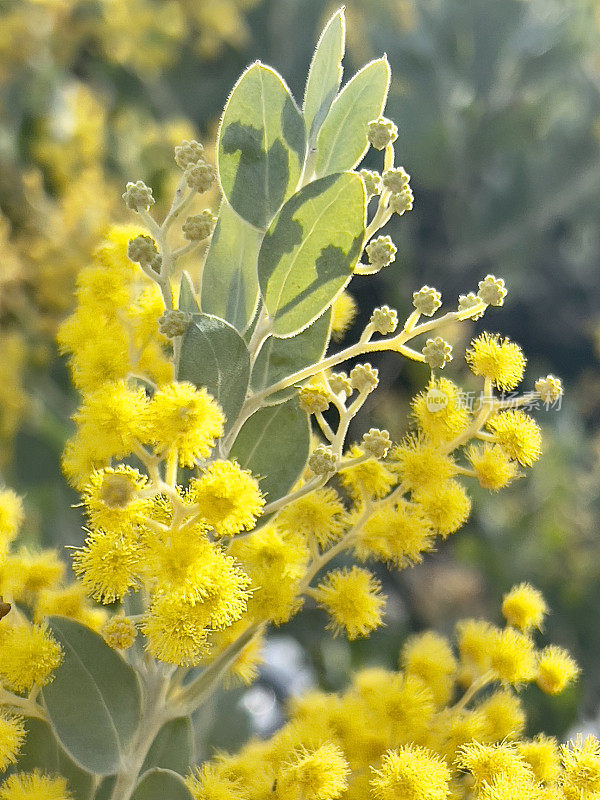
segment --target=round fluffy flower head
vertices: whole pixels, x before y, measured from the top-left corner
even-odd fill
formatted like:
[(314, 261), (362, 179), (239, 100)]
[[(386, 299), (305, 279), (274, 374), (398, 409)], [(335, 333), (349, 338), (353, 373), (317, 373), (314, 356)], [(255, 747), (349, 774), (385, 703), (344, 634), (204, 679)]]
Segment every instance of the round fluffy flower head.
[(56, 550), (50, 549), (36, 553), (32, 553), (22, 547), (17, 554), (9, 556), (6, 562), (2, 584), (3, 590), (12, 595), (15, 600), (22, 600), (29, 604), (34, 602), (41, 589), (57, 587), (64, 575), (65, 567)]
[(574, 681), (579, 673), (579, 668), (568, 652), (559, 646), (551, 645), (541, 651), (538, 658), (538, 669), (537, 684), (545, 693), (554, 695), (563, 691), (570, 682)]
[(560, 799), (560, 794), (539, 785), (531, 775), (501, 773), (490, 783), (485, 783), (481, 788), (477, 796), (479, 800), (547, 800)]
[(160, 595), (154, 598), (142, 629), (147, 639), (147, 649), (156, 658), (165, 662), (182, 666), (196, 666), (208, 649), (207, 637), (210, 629), (210, 617), (208, 609), (203, 603), (190, 602), (180, 594), (174, 592), (167, 595)]
[(465, 677), (470, 678), (469, 683), (476, 677), (489, 669), (489, 661), (490, 645), (499, 630), (484, 620), (467, 619), (456, 622), (456, 633), (461, 661), (461, 665), (465, 672)]
[(479, 790), (486, 784), (492, 784), (494, 780), (503, 774), (513, 775), (522, 779), (529, 779), (533, 777), (530, 768), (521, 757), (514, 745), (508, 743), (492, 744), (484, 744), (474, 741), (462, 746), (458, 751), (456, 763), (459, 768), (471, 773), (475, 781), (476, 786)]
[(10, 764), (14, 764), (17, 760), (17, 756), (26, 737), (24, 722), (22, 717), (0, 712), (0, 771), (4, 772)]
[(560, 771), (560, 765), (559, 750), (557, 742), (553, 737), (548, 737), (543, 734), (538, 734), (533, 740), (522, 740), (517, 743), (517, 749), (520, 755), (531, 768), (537, 780), (546, 784), (553, 783), (558, 778)]
[(437, 379), (432, 377), (425, 391), (416, 395), (411, 404), (413, 416), (424, 436), (433, 443), (445, 442), (450, 441), (464, 431), (470, 422), (470, 413), (466, 403), (462, 402), (459, 388), (451, 381), (441, 377)]
[(198, 512), (204, 520), (214, 531), (217, 536), (233, 535), (242, 530), (251, 530), (255, 525), (257, 519), (260, 515), (265, 502), (256, 480), (249, 471), (241, 468), (235, 461), (221, 460), (213, 462), (202, 471), (202, 476), (191, 480), (189, 486), (188, 499), (197, 506)]
[(437, 705), (444, 705), (451, 697), (454, 687), (454, 680), (458, 666), (448, 640), (432, 631), (423, 634), (410, 637), (405, 644), (401, 652), (400, 661), (406, 672), (420, 677), (431, 690)]
[(310, 541), (316, 541), (322, 547), (340, 538), (344, 532), (348, 523), (347, 514), (343, 503), (333, 488), (325, 487), (314, 491), (286, 506), (277, 516), (277, 525), (285, 530), (298, 532), (304, 536)]
[(490, 664), (499, 680), (515, 685), (533, 680), (537, 675), (535, 652), (532, 640), (527, 636), (513, 628), (508, 627), (498, 632), (492, 637), (490, 649)]
[(49, 776), (36, 769), (29, 773), (17, 773), (10, 776), (0, 785), (0, 800), (71, 800), (72, 796), (67, 787), (67, 782), (65, 778), (58, 776)]
[[(370, 458), (362, 463), (340, 470), (339, 475), (341, 483), (347, 488), (355, 501), (359, 502), (364, 497), (384, 497), (396, 482), (395, 476), (385, 464), (374, 458)], [(364, 454), (361, 448), (357, 445), (352, 445), (345, 455), (349, 458), (357, 458)]]
[(381, 593), (381, 585), (368, 570), (354, 566), (350, 569), (343, 569), (330, 571), (314, 592), (313, 596), (319, 605), (327, 611), (331, 618), (327, 627), (334, 631), (334, 636), (344, 630), (349, 640), (366, 636), (382, 624), (382, 612), (386, 602)]
[(362, 561), (371, 558), (392, 563), (401, 569), (422, 562), (423, 553), (433, 551), (433, 534), (430, 523), (419, 507), (405, 500), (395, 505), (388, 503), (382, 504), (371, 514), (359, 533), (354, 545), (356, 554)]
[(373, 796), (378, 800), (446, 800), (449, 794), (450, 771), (444, 761), (426, 748), (411, 744), (394, 750), (389, 750), (384, 754), (380, 770), (373, 769), (374, 775), (370, 783)]
[(93, 472), (88, 483), (82, 493), (82, 498), (84, 502), (89, 519), (94, 526), (109, 529), (137, 522), (148, 511), (152, 501), (145, 498), (139, 498), (138, 493), (147, 485), (147, 478), (138, 471), (126, 465), (121, 464), (114, 468), (105, 468)]
[(44, 686), (52, 680), (52, 673), (59, 665), (62, 659), (62, 651), (60, 646), (48, 632), (45, 625), (33, 625), (22, 623), (3, 630), (0, 640), (0, 679), (7, 688), (18, 693), (28, 692), (34, 685)]
[(589, 736), (584, 740), (580, 737), (566, 745), (561, 746), (561, 753), (563, 765), (563, 773), (560, 779), (560, 783), (566, 800), (594, 800), (600, 792), (600, 744), (595, 736)]
[(520, 699), (511, 689), (505, 688), (494, 692), (478, 705), (477, 710), (485, 719), (485, 737), (488, 742), (498, 742), (516, 738), (520, 736), (525, 726), (526, 718)]
[(248, 794), (242, 788), (242, 779), (236, 775), (229, 774), (227, 769), (222, 769), (220, 764), (206, 762), (200, 766), (194, 766), (192, 774), (186, 778), (186, 784), (194, 800), (247, 800)]
[(488, 420), (486, 426), (494, 435), (497, 442), (501, 445), (511, 458), (517, 460), (522, 466), (531, 466), (541, 456), (541, 431), (535, 420), (519, 409), (510, 409), (495, 415)]
[(471, 501), (462, 485), (457, 480), (449, 480), (445, 482), (413, 491), (413, 499), (421, 508), (430, 521), (433, 528), (444, 538), (460, 529), (468, 519), (471, 508)]
[(332, 315), (331, 330), (333, 341), (340, 341), (353, 322), (357, 313), (357, 307), (356, 302), (351, 294), (346, 291), (342, 291), (336, 298), (332, 305)]
[(129, 590), (137, 585), (138, 577), (144, 562), (144, 555), (132, 530), (124, 529), (105, 532), (101, 530), (91, 531), (85, 541), (84, 547), (74, 552), (72, 568), (92, 598), (106, 604), (110, 604), (123, 597)]
[(393, 469), (398, 473), (402, 486), (411, 491), (424, 490), (443, 483), (453, 477), (456, 473), (456, 466), (452, 460), (432, 444), (421, 437), (408, 435), (403, 442), (392, 450), (390, 455), (393, 463)]
[(9, 489), (2, 489), (0, 492), (0, 553), (6, 552), (9, 544), (13, 541), (17, 534), (24, 517), (23, 505), (21, 499), (16, 493)]
[(544, 618), (547, 612), (547, 606), (541, 592), (529, 584), (524, 582), (515, 586), (504, 596), (502, 606), (502, 613), (509, 624), (525, 632), (535, 628), (541, 629)]
[(466, 351), (465, 358), (472, 371), (476, 375), (491, 379), (494, 385), (501, 390), (510, 390), (515, 388), (522, 379), (526, 361), (521, 349), (518, 345), (506, 338), (502, 341), (498, 335), (491, 335), (485, 332), (471, 342), (472, 349)]
[(277, 774), (276, 796), (282, 800), (334, 800), (342, 795), (348, 786), (347, 779), (350, 769), (341, 749), (337, 744), (325, 743), (314, 750), (301, 746), (295, 749), (287, 760), (282, 763)]
[(220, 407), (204, 388), (198, 389), (189, 382), (173, 382), (157, 390), (149, 405), (146, 418), (147, 426), (147, 440), (153, 443), (158, 452), (178, 451), (180, 466), (193, 467), (197, 459), (206, 458), (210, 453), (216, 441), (223, 433), (225, 418)]
[(471, 464), (481, 487), (495, 491), (505, 487), (519, 474), (517, 466), (509, 457), (506, 451), (499, 445), (490, 445), (486, 443), (481, 447), (473, 445), (466, 449), (465, 455)]

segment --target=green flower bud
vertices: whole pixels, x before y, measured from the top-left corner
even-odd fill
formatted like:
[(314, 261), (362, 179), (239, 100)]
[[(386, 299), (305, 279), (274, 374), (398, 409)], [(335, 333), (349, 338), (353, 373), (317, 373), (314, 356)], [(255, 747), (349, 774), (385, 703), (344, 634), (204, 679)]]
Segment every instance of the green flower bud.
[(382, 179), (380, 174), (376, 171), (371, 171), (364, 169), (359, 171), (359, 174), (363, 179), (367, 193), (368, 199), (381, 193), (382, 187)]
[(503, 278), (496, 279), (494, 275), (487, 275), (484, 280), (479, 282), (479, 290), (477, 294), (482, 301), (488, 305), (497, 306), (502, 306), (507, 293)]
[(397, 249), (389, 236), (380, 236), (373, 240), (366, 246), (365, 251), (369, 260), (369, 265), (378, 270), (391, 264), (395, 259)]
[(324, 390), (317, 387), (308, 386), (300, 388), (299, 395), (299, 404), (300, 408), (310, 414), (326, 411), (329, 407), (330, 402), (329, 398)]
[(310, 454), (308, 461), (308, 465), (312, 472), (317, 476), (323, 476), (330, 475), (336, 471), (337, 467), (337, 459), (331, 449), (331, 448), (321, 445)]
[(328, 378), (330, 388), (336, 395), (344, 392), (347, 397), (352, 393), (352, 387), (346, 373), (344, 372), (340, 372), (338, 373), (331, 373)]
[(140, 264), (145, 267), (148, 266), (158, 273), (160, 272), (162, 260), (154, 240), (149, 236), (141, 235), (136, 237), (128, 242), (127, 255), (130, 260)]
[[(458, 299), (458, 311), (461, 312), (466, 311), (478, 305), (481, 301), (479, 297), (472, 292), (470, 292), (466, 295), (460, 295)], [(483, 309), (481, 312), (469, 317), (474, 320), (481, 318), (484, 313)]]
[(184, 171), (189, 166), (195, 164), (203, 159), (204, 149), (203, 145), (199, 142), (195, 140), (184, 140), (180, 145), (175, 147), (175, 160), (178, 166)]
[(377, 333), (384, 335), (392, 333), (396, 330), (398, 323), (398, 318), (396, 310), (385, 305), (374, 309), (370, 319), (370, 323)]
[(552, 375), (548, 375), (547, 377), (538, 379), (535, 384), (535, 390), (540, 395), (540, 399), (546, 404), (549, 405), (557, 401), (562, 395), (564, 390), (560, 379)]
[(398, 130), (395, 124), (390, 120), (384, 117), (381, 117), (368, 123), (368, 140), (373, 147), (378, 150), (383, 150), (388, 145), (394, 142), (398, 136)]
[(426, 363), (432, 368), (443, 368), (445, 364), (452, 360), (452, 346), (441, 337), (437, 337), (434, 339), (428, 339), (422, 351)]
[(188, 186), (200, 193), (208, 191), (216, 179), (216, 172), (213, 166), (204, 161), (199, 162), (188, 166), (185, 171), (185, 176)]
[(356, 365), (351, 371), (349, 376), (351, 387), (359, 392), (371, 392), (376, 388), (379, 382), (378, 375), (378, 370), (374, 368), (369, 363)]
[(384, 458), (392, 444), (388, 430), (383, 430), (372, 428), (367, 433), (363, 434), (361, 445), (364, 451), (376, 458)]
[(202, 213), (188, 217), (182, 227), (182, 231), (185, 238), (191, 241), (200, 241), (208, 237), (213, 230), (216, 223), (216, 218), (209, 209), (205, 209)]
[(384, 172), (382, 178), (384, 187), (393, 193), (402, 193), (407, 186), (410, 178), (402, 166), (397, 168), (393, 168)]
[(413, 207), (414, 197), (409, 186), (407, 184), (401, 192), (393, 194), (390, 198), (388, 205), (392, 212), (402, 216), (406, 211), (410, 211)]
[(147, 186), (142, 180), (135, 182), (127, 182), (126, 189), (122, 196), (128, 208), (135, 211), (148, 210), (155, 202), (153, 197), (151, 188)]
[(179, 310), (166, 310), (159, 319), (159, 331), (165, 336), (172, 339), (184, 334), (191, 320), (192, 316), (190, 313)]
[(420, 313), (426, 316), (431, 316), (441, 307), (441, 294), (434, 288), (428, 286), (424, 286), (418, 291), (413, 293), (413, 305)]

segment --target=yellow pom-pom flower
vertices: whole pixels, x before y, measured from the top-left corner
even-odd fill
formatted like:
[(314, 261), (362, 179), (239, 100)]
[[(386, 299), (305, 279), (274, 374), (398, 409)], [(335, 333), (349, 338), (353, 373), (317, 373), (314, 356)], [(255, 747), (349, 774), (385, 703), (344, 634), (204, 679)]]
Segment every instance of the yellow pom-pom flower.
[[(348, 490), (355, 502), (360, 505), (362, 499), (381, 498), (387, 494), (397, 481), (396, 477), (385, 464), (374, 458), (370, 458), (354, 467), (342, 468), (339, 472), (339, 478), (344, 487)], [(345, 455), (346, 458), (357, 458), (365, 454), (358, 445), (352, 445)]]
[(460, 529), (468, 519), (471, 509), (471, 501), (462, 485), (457, 480), (449, 480), (437, 485), (414, 491), (412, 496), (430, 521), (433, 528), (444, 538)]
[(114, 468), (108, 468), (94, 471), (83, 491), (82, 496), (90, 522), (94, 527), (109, 530), (139, 522), (149, 509), (152, 501), (148, 498), (140, 498), (138, 494), (147, 484), (147, 478), (138, 471), (126, 465), (121, 464)]
[(436, 379), (432, 377), (425, 391), (418, 394), (411, 403), (413, 416), (419, 428), (425, 437), (433, 443), (449, 442), (465, 430), (469, 424), (471, 416), (466, 404), (462, 402), (459, 389), (453, 382), (444, 378)]
[(502, 606), (502, 613), (509, 624), (525, 632), (535, 628), (541, 629), (547, 610), (547, 606), (541, 592), (526, 582), (515, 586), (504, 596)]
[(537, 784), (532, 776), (524, 774), (512, 774), (505, 772), (495, 777), (493, 781), (482, 785), (477, 796), (478, 800), (560, 800), (560, 796), (555, 792)]
[(17, 773), (10, 776), (0, 785), (0, 800), (71, 800), (72, 796), (67, 787), (67, 781), (64, 777), (46, 775), (38, 770), (28, 773)]
[(154, 395), (149, 405), (145, 421), (147, 441), (153, 444), (157, 452), (161, 454), (177, 451), (180, 466), (193, 467), (198, 459), (206, 458), (223, 432), (225, 418), (219, 406), (204, 388), (198, 389), (188, 382), (173, 382), (159, 389)]
[(151, 655), (162, 661), (181, 666), (194, 666), (200, 663), (202, 657), (208, 648), (207, 640), (210, 629), (210, 615), (208, 607), (201, 603), (189, 602), (182, 594), (173, 593), (168, 595), (161, 595), (153, 599), (150, 609), (141, 629), (147, 638), (147, 648)]
[(468, 619), (457, 622), (456, 632), (462, 668), (461, 681), (469, 685), (471, 681), (488, 670), (490, 665), (490, 648), (492, 642), (500, 631), (485, 620)]
[(580, 671), (576, 663), (566, 650), (556, 645), (549, 645), (540, 652), (538, 658), (538, 664), (537, 685), (547, 694), (556, 695), (563, 691), (567, 685), (576, 679)]
[(92, 605), (88, 600), (85, 588), (81, 582), (75, 581), (66, 586), (53, 589), (42, 589), (38, 595), (35, 605), (34, 621), (41, 622), (46, 617), (52, 615), (59, 615), (80, 621), (97, 632), (106, 619), (106, 612)]
[(477, 709), (485, 718), (485, 740), (489, 742), (498, 742), (517, 738), (524, 729), (526, 718), (520, 699), (511, 689), (502, 689), (493, 693), (478, 705)]
[(502, 445), (509, 457), (518, 461), (524, 466), (531, 466), (541, 456), (541, 432), (539, 427), (533, 419), (519, 409), (510, 409), (492, 416), (485, 425), (492, 433), (498, 443)]
[(409, 638), (402, 649), (400, 661), (407, 673), (420, 677), (431, 690), (437, 704), (442, 707), (451, 698), (454, 688), (454, 682), (458, 666), (448, 640), (432, 631)]
[(490, 664), (498, 679), (503, 682), (516, 685), (533, 680), (537, 675), (535, 651), (532, 639), (515, 629), (510, 627), (498, 632), (492, 638), (490, 645)]
[(502, 391), (514, 389), (522, 379), (526, 363), (526, 360), (520, 347), (507, 338), (503, 340), (497, 335), (483, 334), (471, 342), (472, 349), (467, 351), (465, 356), (468, 364), (475, 375), (491, 379), (494, 385)]
[(348, 526), (348, 516), (339, 495), (330, 487), (325, 487), (311, 492), (285, 507), (277, 516), (277, 525), (285, 530), (296, 531), (306, 537), (309, 542), (315, 541), (323, 548), (340, 538)]
[(314, 600), (327, 611), (331, 618), (328, 628), (334, 630), (334, 636), (344, 631), (350, 640), (366, 636), (382, 624), (382, 612), (386, 602), (381, 593), (381, 585), (368, 570), (354, 566), (350, 569), (344, 569), (331, 571), (313, 593)]
[(357, 312), (357, 306), (355, 300), (347, 291), (343, 291), (337, 296), (332, 305), (332, 317), (331, 330), (333, 341), (340, 341), (354, 320)]
[(385, 753), (379, 770), (373, 769), (374, 775), (370, 783), (373, 796), (379, 800), (446, 800), (449, 790), (450, 770), (441, 758), (426, 748), (410, 744)]
[(477, 789), (481, 789), (486, 784), (492, 784), (496, 778), (503, 774), (512, 775), (523, 780), (529, 780), (533, 777), (529, 767), (525, 762), (514, 745), (509, 743), (489, 744), (473, 741), (462, 746), (458, 752), (456, 762), (459, 769), (470, 772), (474, 779)]
[(47, 550), (37, 553), (32, 553), (22, 547), (17, 554), (8, 557), (5, 563), (2, 578), (2, 591), (10, 595), (16, 600), (21, 600), (32, 605), (41, 589), (57, 587), (65, 573), (65, 566), (55, 550)]
[(4, 489), (0, 491), (0, 556), (5, 555), (8, 550), (8, 546), (15, 538), (24, 519), (24, 512), (21, 499), (16, 493), (9, 489)]
[(206, 762), (199, 767), (194, 766), (192, 774), (186, 778), (186, 784), (194, 800), (247, 800), (249, 794), (244, 791), (242, 779), (238, 776), (228, 774), (226, 770), (220, 769), (218, 764)]
[(600, 794), (600, 743), (595, 736), (587, 736), (584, 741), (580, 736), (575, 741), (561, 747), (561, 755), (563, 766), (563, 772), (559, 779), (560, 786), (566, 800), (579, 800), (583, 798), (593, 800)]
[(125, 529), (106, 532), (99, 530), (90, 532), (85, 541), (84, 547), (74, 552), (72, 568), (92, 598), (106, 604), (110, 604), (123, 597), (132, 588), (138, 586), (138, 579), (144, 564), (144, 556), (137, 538), (132, 530)]
[(434, 445), (414, 436), (408, 436), (403, 442), (391, 451), (390, 456), (394, 464), (394, 470), (398, 473), (402, 486), (411, 491), (424, 491), (432, 487), (442, 485), (456, 474), (456, 467), (452, 459), (442, 453)]
[(0, 679), (7, 688), (18, 693), (28, 692), (33, 686), (44, 686), (52, 680), (52, 673), (59, 665), (62, 659), (62, 649), (49, 633), (45, 625), (33, 625), (22, 623), (2, 630), (0, 641)]
[(0, 712), (0, 772), (5, 771), (8, 766), (17, 762), (17, 756), (26, 737), (24, 722), (22, 717)]
[(433, 549), (433, 534), (430, 523), (419, 507), (406, 501), (396, 504), (386, 503), (376, 508), (358, 532), (354, 545), (355, 552), (362, 561), (371, 558), (392, 563), (401, 569), (422, 562), (423, 554)]
[(249, 471), (241, 468), (235, 461), (220, 460), (213, 462), (203, 470), (200, 478), (195, 478), (190, 481), (187, 499), (197, 507), (197, 511), (207, 525), (211, 527), (217, 536), (231, 536), (243, 530), (252, 530), (265, 502), (256, 480)]
[(465, 451), (465, 455), (471, 464), (481, 487), (495, 491), (505, 487), (518, 475), (517, 465), (510, 458), (505, 450), (499, 445), (484, 444), (482, 448), (472, 445)]
[(549, 737), (543, 734), (538, 734), (534, 739), (518, 741), (516, 745), (520, 755), (532, 770), (536, 780), (546, 784), (555, 783), (560, 773), (560, 760), (558, 743), (553, 737)]
[(281, 765), (277, 774), (276, 795), (279, 800), (334, 800), (342, 795), (348, 787), (347, 778), (350, 768), (339, 745), (331, 743), (325, 743), (316, 749), (303, 747), (297, 748)]

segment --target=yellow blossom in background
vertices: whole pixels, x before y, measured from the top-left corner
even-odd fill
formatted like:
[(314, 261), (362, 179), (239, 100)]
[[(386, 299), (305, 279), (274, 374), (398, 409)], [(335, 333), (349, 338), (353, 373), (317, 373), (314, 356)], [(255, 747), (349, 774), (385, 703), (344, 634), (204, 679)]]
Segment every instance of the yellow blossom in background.
[(331, 618), (328, 627), (332, 629), (335, 635), (344, 630), (349, 640), (367, 635), (382, 624), (382, 612), (385, 605), (385, 599), (381, 594), (381, 585), (368, 570), (354, 566), (350, 569), (331, 571), (314, 591), (313, 596), (317, 603), (327, 611)]
[(536, 676), (536, 660), (533, 642), (529, 637), (512, 628), (507, 628), (493, 635), (490, 644), (490, 664), (496, 675), (503, 682), (517, 684), (531, 680)]
[(481, 737), (487, 741), (498, 742), (517, 738), (522, 734), (526, 721), (525, 712), (518, 696), (511, 690), (507, 688), (493, 692), (476, 707), (485, 720), (485, 735)]
[(334, 341), (340, 341), (356, 317), (357, 311), (357, 306), (356, 302), (350, 293), (343, 291), (337, 296), (332, 305), (332, 319), (331, 323), (332, 337)]
[(508, 623), (525, 632), (535, 627), (541, 629), (544, 618), (547, 612), (547, 607), (541, 592), (526, 582), (514, 587), (503, 597), (502, 612)]
[(539, 687), (545, 692), (552, 695), (562, 692), (568, 684), (575, 680), (579, 672), (578, 666), (566, 650), (556, 645), (549, 645), (540, 652), (538, 658), (538, 669), (537, 682)]
[(61, 647), (51, 636), (44, 625), (29, 625), (24, 622), (9, 626), (3, 626), (0, 635), (0, 679), (7, 688), (18, 693), (29, 691), (35, 685), (44, 686), (52, 680), (52, 673), (60, 664), (62, 657)]
[(315, 540), (323, 549), (340, 538), (348, 526), (349, 522), (345, 507), (338, 494), (330, 487), (318, 489), (286, 506), (277, 516), (277, 525), (284, 529), (298, 532), (305, 536), (309, 542)]
[(458, 666), (448, 640), (433, 632), (429, 632), (409, 638), (401, 651), (400, 662), (408, 674), (413, 674), (421, 678), (431, 690), (437, 705), (443, 705), (448, 702), (454, 691), (454, 680)]
[(40, 553), (32, 553), (22, 547), (17, 553), (10, 555), (0, 567), (0, 591), (18, 600), (27, 600), (30, 604), (34, 602), (38, 592), (43, 589), (56, 588), (64, 576), (65, 566), (55, 550), (47, 550)]
[(10, 489), (0, 489), (0, 557), (6, 555), (10, 544), (15, 538), (24, 519), (24, 512), (21, 498), (14, 492)]
[(25, 740), (26, 736), (23, 718), (15, 715), (2, 712), (0, 715), (0, 771), (4, 771), (11, 764), (16, 763), (18, 754)]
[(481, 447), (472, 445), (466, 450), (465, 455), (470, 462), (481, 487), (495, 491), (505, 487), (518, 475), (517, 465), (509, 457), (505, 450), (499, 445), (490, 445), (486, 443)]

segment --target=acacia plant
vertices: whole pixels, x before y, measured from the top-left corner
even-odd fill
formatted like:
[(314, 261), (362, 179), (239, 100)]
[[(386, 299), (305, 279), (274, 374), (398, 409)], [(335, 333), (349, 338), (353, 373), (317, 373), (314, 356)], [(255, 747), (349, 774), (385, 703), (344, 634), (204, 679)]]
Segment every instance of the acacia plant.
[[(193, 726), (216, 687), (233, 676), (249, 684), (256, 676), (266, 627), (285, 623), (309, 601), (325, 609), (334, 635), (365, 637), (383, 622), (385, 601), (379, 581), (364, 563), (380, 561), (395, 569), (408, 568), (464, 524), (470, 512), (469, 481), (499, 491), (540, 457), (540, 428), (522, 407), (556, 401), (563, 390), (557, 377), (540, 378), (530, 392), (506, 399), (522, 380), (526, 360), (518, 345), (493, 333), (478, 336), (465, 354), (470, 370), (482, 380), (481, 396), (471, 408), (457, 384), (439, 374), (452, 359), (452, 347), (440, 334), (444, 325), (478, 318), (507, 296), (503, 280), (489, 275), (444, 314), (439, 291), (426, 285), (413, 293), (413, 311), (402, 324), (390, 306), (375, 308), (358, 341), (340, 350), (329, 349), (353, 314), (346, 288), (353, 275), (372, 275), (393, 264), (396, 247), (380, 230), (394, 213), (402, 215), (413, 207), (408, 173), (395, 162), (396, 125), (382, 116), (391, 75), (385, 57), (367, 64), (340, 91), (345, 21), (341, 10), (328, 23), (313, 57), (301, 111), (278, 73), (258, 62), (244, 72), (227, 100), (218, 135), (216, 168), (206, 161), (201, 143), (186, 140), (174, 153), (182, 174), (171, 209), (160, 224), (151, 214), (153, 191), (141, 181), (128, 183), (123, 198), (137, 217), (134, 226), (113, 228), (78, 278), (77, 309), (62, 325), (59, 339), (82, 399), (64, 455), (64, 473), (81, 494), (88, 520), (87, 539), (73, 554), (74, 583), (65, 582), (63, 563), (55, 551), (36, 553), (14, 547), (22, 514), (21, 501), (8, 487), (0, 492), (0, 530), (2, 546), (0, 646), (0, 768), (6, 769), (0, 800), (231, 800), (442, 799), (598, 798), (600, 790), (600, 745), (592, 738), (561, 747), (551, 738), (522, 739), (525, 721), (517, 689), (529, 682), (554, 695), (576, 677), (577, 667), (563, 648), (536, 644), (546, 609), (542, 595), (526, 583), (517, 586), (503, 598), (504, 626), (468, 619), (457, 625), (457, 647), (432, 631), (410, 639), (401, 649), (399, 670), (363, 669), (343, 696), (313, 692), (294, 701), (289, 723), (266, 742), (251, 741), (238, 753), (195, 764)], [(369, 429), (358, 443), (347, 442), (349, 425), (378, 384), (377, 368), (355, 360), (384, 350), (431, 366), (431, 380), (411, 405), (414, 432), (395, 445), (385, 430)], [(178, 271), (179, 258), (207, 243), (200, 286)], [(223, 196), (217, 218), (208, 210), (185, 213), (217, 179)], [(382, 171), (355, 171), (370, 146), (382, 153)], [(348, 561), (343, 568), (331, 563), (342, 553)]]

